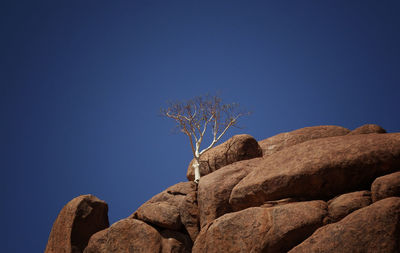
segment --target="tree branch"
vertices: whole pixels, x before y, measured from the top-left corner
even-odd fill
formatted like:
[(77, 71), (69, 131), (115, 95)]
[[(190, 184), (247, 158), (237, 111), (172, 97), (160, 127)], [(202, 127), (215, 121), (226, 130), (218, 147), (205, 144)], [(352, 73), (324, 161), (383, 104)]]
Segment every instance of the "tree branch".
[[(163, 115), (175, 120), (177, 123), (180, 130), (188, 136), (192, 152), (194, 158), (198, 160), (202, 154), (203, 154), (213, 147), (226, 133), (230, 127), (236, 125), (237, 119), (243, 115), (237, 111), (237, 104), (222, 104), (220, 97), (207, 95), (202, 97), (200, 96), (186, 102), (169, 103), (169, 108), (162, 110)], [(207, 131), (207, 130), (211, 128), (212, 140), (209, 146), (199, 152)]]

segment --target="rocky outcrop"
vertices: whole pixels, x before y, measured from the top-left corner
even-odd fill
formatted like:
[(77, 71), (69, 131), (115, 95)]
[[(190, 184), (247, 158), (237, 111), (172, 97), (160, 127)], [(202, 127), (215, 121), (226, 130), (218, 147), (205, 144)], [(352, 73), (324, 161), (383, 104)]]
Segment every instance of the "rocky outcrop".
[(162, 192), (156, 195), (140, 207), (130, 217), (144, 221), (155, 226), (188, 233), (193, 242), (199, 232), (199, 219), (197, 203), (197, 185), (193, 182), (182, 182), (168, 188)]
[[(202, 155), (200, 159), (200, 172), (201, 176), (206, 175), (219, 169), (224, 166), (231, 164), (238, 161), (245, 160), (253, 158), (262, 156), (262, 151), (257, 141), (251, 136), (246, 134), (236, 135), (229, 139), (225, 142), (209, 150)], [(189, 181), (194, 181), (194, 170), (192, 165), (194, 161), (193, 159), (188, 167), (187, 172), (187, 177)]]
[(87, 245), (90, 237), (97, 232), (106, 228), (109, 226), (108, 215), (108, 207), (105, 202), (92, 195), (83, 195), (73, 199), (63, 207), (56, 220), (53, 225), (45, 251), (45, 253), (77, 253), (82, 252)]
[(315, 233), (302, 243), (291, 250), (290, 253), (298, 253), (302, 252), (306, 253), (315, 252), (340, 252), (344, 253), (359, 252), (390, 253), (395, 253), (400, 252), (400, 245), (399, 241), (400, 235), (400, 198), (396, 197), (392, 197), (376, 202), (369, 206), (356, 211), (346, 217), (337, 223), (330, 224), (318, 229)]
[(381, 127), (381, 126), (374, 124), (366, 124), (364, 125), (359, 127), (350, 132), (349, 135), (367, 134), (374, 133), (386, 133), (386, 130)]
[(275, 252), (400, 252), (400, 133), (386, 133), (377, 125), (365, 125), (352, 131), (338, 126), (322, 126), (305, 128), (274, 136), (259, 142), (264, 152), (262, 157), (260, 147), (251, 136), (245, 135), (236, 136), (206, 153), (207, 167), (203, 167), (203, 174), (198, 185), (193, 182), (183, 182), (173, 185), (144, 203), (129, 217), (115, 223), (107, 229), (107, 205), (93, 196), (87, 195), (76, 198), (65, 206), (53, 226), (46, 252), (82, 252), (87, 253), (142, 252), (178, 253), (195, 252)]
[(400, 134), (370, 134), (366, 135), (359, 135), (332, 137), (308, 141), (285, 149), (257, 162), (254, 169), (233, 188), (230, 199), (230, 203), (236, 211), (248, 207), (261, 205), (268, 200), (274, 200), (291, 197), (303, 197), (313, 199), (327, 199), (340, 194), (357, 190), (368, 189), (373, 180), (378, 176), (393, 172), (400, 168)]
[(333, 223), (338, 221), (352, 212), (359, 209), (367, 206), (371, 204), (371, 193), (368, 191), (359, 191), (355, 192), (344, 194), (334, 198), (328, 202), (328, 216), (324, 219), (324, 223)]
[(237, 212), (226, 214), (215, 220), (203, 228), (196, 241), (192, 252), (197, 253), (205, 252), (210, 253), (228, 252), (237, 253), (241, 252), (245, 253), (250, 252), (286, 252), (312, 234), (316, 229), (322, 225), (322, 220), (326, 213), (326, 203), (322, 201), (305, 202), (293, 203), (270, 208), (253, 207)]
[(393, 196), (397, 196), (400, 197), (400, 171), (395, 173), (376, 178), (371, 187), (372, 196), (372, 200), (373, 202), (389, 197)]
[(342, 136), (348, 134), (351, 130), (338, 126), (332, 126), (329, 125), (325, 126), (321, 126), (307, 127), (292, 131), (291, 132), (281, 133), (261, 141), (259, 141), (259, 144), (262, 149), (264, 156), (268, 156), (276, 152), (288, 147), (307, 141), (315, 139), (337, 136)]

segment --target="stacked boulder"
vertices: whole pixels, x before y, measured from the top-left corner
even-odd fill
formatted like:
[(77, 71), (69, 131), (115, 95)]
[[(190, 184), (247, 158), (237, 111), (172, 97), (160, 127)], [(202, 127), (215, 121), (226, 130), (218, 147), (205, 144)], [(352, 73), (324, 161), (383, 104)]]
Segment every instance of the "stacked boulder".
[[(206, 153), (205, 162), (201, 167), (202, 176), (198, 185), (190, 181), (176, 184), (155, 196), (141, 206), (130, 216), (108, 227), (108, 223), (96, 223), (101, 219), (91, 219), (84, 224), (97, 229), (68, 230), (69, 239), (58, 246), (67, 249), (59, 252), (84, 252), (88, 253), (119, 252), (306, 252), (400, 252), (400, 133), (388, 133), (380, 126), (368, 124), (351, 131), (339, 126), (325, 126), (309, 127), (277, 135), (258, 142), (248, 135), (235, 136)], [(46, 252), (55, 252), (57, 241), (53, 238), (72, 225), (65, 226), (65, 219), (72, 222), (78, 218), (63, 218), (67, 212), (62, 211), (53, 226)], [(71, 210), (78, 207), (74, 199), (64, 209)], [(82, 235), (79, 246), (72, 245), (72, 237), (76, 238)], [(189, 181), (194, 177), (190, 165), (187, 174)]]

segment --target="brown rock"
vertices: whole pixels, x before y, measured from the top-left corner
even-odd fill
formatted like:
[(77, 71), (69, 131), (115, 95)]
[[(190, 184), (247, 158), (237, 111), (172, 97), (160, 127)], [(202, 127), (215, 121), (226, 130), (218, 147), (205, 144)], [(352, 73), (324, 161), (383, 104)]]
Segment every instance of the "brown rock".
[(180, 229), (182, 225), (180, 218), (180, 215), (178, 207), (171, 205), (166, 202), (157, 202), (153, 203), (149, 203), (141, 206), (136, 212), (137, 214), (135, 218), (151, 223), (159, 227), (176, 230)]
[(290, 253), (295, 253), (306, 252), (304, 253), (316, 252), (320, 253), (327, 252), (332, 252), (351, 253), (355, 252), (394, 253), (400, 252), (400, 246), (399, 242), (400, 234), (400, 198), (396, 197), (391, 197), (377, 202), (367, 207), (358, 210), (350, 214), (337, 223), (330, 224), (320, 228), (311, 236), (299, 245), (291, 250)]
[[(217, 170), (222, 167), (235, 162), (249, 159), (262, 156), (262, 151), (257, 141), (251, 136), (246, 134), (236, 135), (232, 137), (225, 142), (211, 149), (204, 153), (201, 157), (200, 168), (200, 172), (201, 176), (203, 176)], [(187, 177), (189, 181), (194, 181), (194, 171), (192, 165), (194, 161), (193, 159), (188, 167), (187, 173)]]
[(107, 237), (108, 229), (105, 229), (98, 232), (91, 236), (88, 244), (84, 251), (84, 253), (98, 253), (105, 252), (105, 250), (107, 242)]
[(107, 211), (108, 213), (108, 207), (105, 202), (92, 195), (81, 195), (83, 196), (76, 197), (64, 206), (53, 225), (45, 251), (45, 253), (75, 253), (82, 252), (88, 243), (90, 237), (95, 233), (108, 227), (109, 225)]
[(168, 188), (155, 196), (145, 203), (129, 217), (142, 220), (157, 226), (177, 230), (181, 230), (181, 223), (185, 229), (189, 234), (193, 242), (199, 232), (199, 221), (196, 192), (197, 185), (193, 182), (182, 182)]
[(200, 220), (200, 227), (204, 226), (209, 222), (227, 213), (232, 212), (232, 208), (229, 203), (229, 198), (233, 187), (253, 169), (252, 165), (254, 161), (261, 158), (257, 158), (255, 159), (242, 161), (231, 164), (201, 178), (198, 187), (198, 200)]
[(400, 133), (394, 134), (374, 134), (343, 136), (325, 138), (308, 141), (285, 149), (258, 161), (254, 169), (233, 188), (230, 199), (231, 206), (236, 210), (252, 206), (258, 206), (267, 201), (293, 197), (291, 198), (302, 197), (312, 199), (326, 199), (344, 193), (368, 188), (374, 179), (378, 176), (393, 172), (400, 168)]
[(371, 193), (368, 191), (356, 191), (358, 192), (347, 193), (334, 198), (328, 202), (328, 216), (325, 218), (324, 223), (331, 223), (336, 222), (340, 220), (352, 212), (359, 209), (367, 206), (372, 203), (371, 198)]
[(400, 171), (394, 173), (377, 178), (372, 184), (371, 188), (372, 196), (372, 201), (375, 202), (382, 199), (389, 197), (395, 196), (400, 197)]
[(181, 222), (184, 226), (186, 230), (193, 242), (194, 242), (199, 232), (199, 212), (196, 192), (192, 192), (187, 194), (184, 200), (180, 203), (179, 208)]
[(386, 133), (386, 130), (379, 126), (380, 125), (372, 124), (366, 124), (364, 125), (359, 127), (350, 132), (349, 135), (367, 134), (374, 133)]
[(250, 252), (254, 253), (261, 252), (286, 252), (312, 234), (316, 229), (322, 225), (322, 220), (326, 212), (326, 203), (322, 201), (304, 202), (292, 203), (280, 206), (269, 208), (253, 207), (238, 212), (226, 214), (211, 222), (202, 229), (194, 245), (192, 252), (196, 253), (205, 252), (209, 253), (218, 252), (246, 253)]
[(191, 253), (192, 243), (191, 238), (186, 235), (176, 231), (170, 230), (165, 230), (161, 232), (162, 240), (162, 253)]
[(282, 133), (258, 142), (263, 151), (264, 156), (268, 156), (276, 152), (288, 147), (310, 140), (314, 139), (330, 137), (335, 136), (340, 136), (348, 134), (351, 130), (338, 126), (332, 126), (329, 125), (325, 126), (321, 126), (307, 127), (292, 131), (290, 132)]
[(84, 252), (85, 253), (110, 253), (133, 252), (153, 253), (161, 251), (161, 237), (157, 230), (144, 222), (134, 219), (127, 218), (114, 223), (111, 227), (92, 236)]

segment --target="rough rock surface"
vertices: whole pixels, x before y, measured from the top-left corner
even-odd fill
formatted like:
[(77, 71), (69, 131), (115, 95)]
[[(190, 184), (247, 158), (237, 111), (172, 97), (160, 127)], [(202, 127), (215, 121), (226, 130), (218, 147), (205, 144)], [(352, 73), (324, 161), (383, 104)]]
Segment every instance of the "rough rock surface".
[(400, 198), (396, 197), (391, 197), (377, 202), (367, 207), (357, 210), (340, 221), (336, 223), (330, 224), (320, 228), (311, 236), (306, 240), (291, 250), (290, 253), (329, 252), (338, 252), (345, 253), (360, 252), (383, 253), (396, 253), (400, 252)]
[(224, 214), (233, 211), (229, 203), (229, 198), (233, 187), (252, 170), (254, 161), (261, 158), (256, 159), (242, 161), (229, 165), (203, 177), (201, 179), (198, 186), (198, 199), (200, 222), (200, 227), (204, 226), (209, 222)]
[(368, 191), (359, 191), (355, 192), (344, 194), (334, 198), (328, 202), (328, 214), (323, 223), (332, 223), (336, 222), (340, 220), (352, 212), (359, 209), (367, 206), (372, 203), (371, 198), (371, 193)]
[(391, 174), (376, 178), (371, 187), (372, 196), (372, 200), (373, 202), (389, 197), (393, 196), (397, 196), (400, 197), (400, 171)]
[(359, 127), (350, 132), (349, 135), (365, 134), (376, 133), (386, 133), (386, 130), (379, 126), (380, 125), (372, 124), (366, 124), (364, 125)]
[(348, 134), (351, 130), (338, 126), (332, 126), (329, 125), (325, 126), (321, 126), (307, 127), (299, 129), (289, 132), (279, 134), (258, 142), (263, 151), (263, 156), (268, 156), (276, 152), (288, 147), (310, 140), (335, 136), (340, 136)]
[(269, 200), (274, 200), (292, 197), (303, 197), (313, 199), (327, 199), (340, 194), (357, 190), (368, 189), (373, 180), (378, 176), (393, 172), (400, 168), (400, 134), (377, 134), (342, 136), (325, 138), (308, 141), (285, 149), (258, 161), (256, 167), (233, 188), (230, 199), (230, 203), (235, 210), (240, 210), (247, 207), (260, 205)]
[(99, 231), (108, 227), (109, 226), (108, 215), (108, 207), (105, 202), (92, 195), (81, 195), (83, 196), (76, 197), (64, 206), (53, 225), (45, 251), (45, 253), (78, 253), (83, 251), (92, 235)]
[(141, 206), (136, 212), (137, 214), (135, 218), (151, 223), (159, 227), (176, 230), (180, 229), (182, 225), (180, 218), (180, 213), (178, 207), (171, 205), (166, 202), (158, 202), (154, 203), (149, 203)]
[(245, 253), (250, 252), (286, 252), (312, 234), (316, 229), (322, 225), (322, 220), (326, 213), (326, 203), (322, 201), (305, 202), (293, 203), (270, 208), (253, 207), (237, 212), (226, 214), (210, 223), (202, 229), (194, 245), (192, 252), (196, 253), (205, 252), (209, 253), (216, 252), (230, 252), (234, 253), (241, 252)]
[(182, 182), (168, 188), (155, 196), (145, 203), (135, 212), (129, 217), (133, 218), (140, 219), (156, 226), (167, 228), (179, 231), (181, 231), (182, 224), (193, 241), (194, 241), (199, 231), (199, 219), (197, 203), (197, 185), (193, 182)]
[[(245, 134), (236, 135), (229, 139), (225, 142), (209, 150), (202, 155), (200, 159), (200, 171), (201, 177), (217, 170), (222, 167), (235, 162), (249, 159), (262, 156), (262, 151), (258, 143), (252, 136)], [(194, 181), (194, 171), (192, 165), (194, 161), (193, 159), (188, 166), (187, 177), (189, 181)]]
[(134, 219), (128, 218), (119, 221), (115, 223), (106, 230), (98, 232), (98, 233), (92, 236), (87, 247), (83, 253), (110, 253), (133, 252), (138, 252), (149, 253), (160, 252), (162, 248), (162, 240), (161, 236), (156, 229), (142, 221)]

